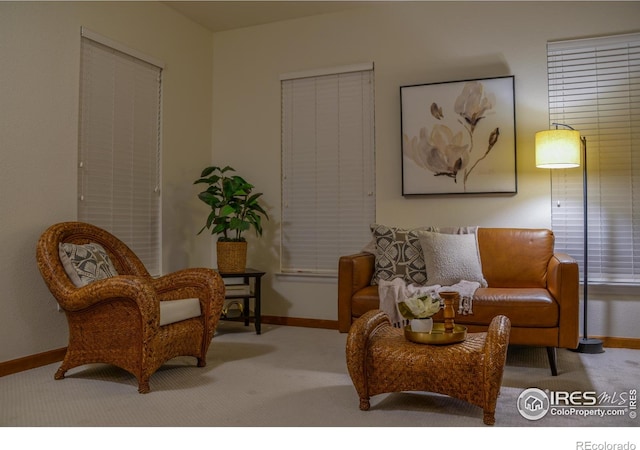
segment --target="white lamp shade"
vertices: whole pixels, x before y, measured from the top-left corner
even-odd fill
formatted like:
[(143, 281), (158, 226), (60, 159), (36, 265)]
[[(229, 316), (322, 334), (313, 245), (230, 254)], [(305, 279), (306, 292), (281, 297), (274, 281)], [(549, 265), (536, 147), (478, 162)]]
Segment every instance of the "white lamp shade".
[(564, 129), (554, 129), (537, 132), (535, 138), (536, 167), (540, 168), (555, 169), (562, 168), (560, 169), (572, 168), (580, 166), (581, 154), (581, 141), (579, 131)]

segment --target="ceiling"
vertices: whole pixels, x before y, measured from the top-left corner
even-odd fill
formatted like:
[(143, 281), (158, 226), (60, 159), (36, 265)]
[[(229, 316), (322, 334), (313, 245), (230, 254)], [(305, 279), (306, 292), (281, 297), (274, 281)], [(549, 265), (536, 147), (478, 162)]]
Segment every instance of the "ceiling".
[(165, 3), (188, 18), (214, 32), (258, 25), (308, 16), (335, 12), (366, 5), (368, 1), (297, 1), (293, 0), (281, 1), (258, 1), (237, 0), (233, 1), (166, 1)]

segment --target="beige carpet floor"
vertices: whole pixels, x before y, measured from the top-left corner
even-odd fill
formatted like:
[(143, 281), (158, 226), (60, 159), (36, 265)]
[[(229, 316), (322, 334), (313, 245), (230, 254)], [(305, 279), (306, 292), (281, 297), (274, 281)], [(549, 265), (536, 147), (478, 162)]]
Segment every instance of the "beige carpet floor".
[[(389, 427), (472, 427), (479, 431), (493, 428), (482, 425), (482, 409), (449, 397), (425, 392), (410, 392), (378, 395), (372, 398), (370, 411), (358, 410), (358, 398), (348, 374), (345, 359), (346, 335), (333, 330), (264, 325), (262, 335), (256, 335), (252, 328), (233, 322), (221, 323), (209, 351), (207, 367), (197, 368), (193, 358), (175, 358), (151, 377), (151, 394), (138, 395), (136, 379), (120, 369), (103, 365), (94, 365), (71, 369), (64, 380), (54, 380), (55, 364), (0, 378), (0, 427)], [(521, 416), (517, 408), (517, 397), (529, 387), (555, 391), (594, 391), (599, 394), (628, 396), (630, 391), (640, 389), (640, 350), (608, 349), (603, 354), (587, 355), (559, 349), (559, 377), (550, 376), (545, 348), (510, 347), (497, 407), (495, 428), (506, 427), (600, 427), (626, 429), (640, 426), (640, 419), (628, 415), (611, 417), (555, 416), (549, 414), (538, 421), (530, 421)]]

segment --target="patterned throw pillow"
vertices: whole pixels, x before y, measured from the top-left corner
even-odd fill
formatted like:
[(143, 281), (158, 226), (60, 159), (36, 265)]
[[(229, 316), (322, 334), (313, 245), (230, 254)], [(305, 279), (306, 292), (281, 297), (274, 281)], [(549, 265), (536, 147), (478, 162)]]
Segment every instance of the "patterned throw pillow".
[(100, 244), (94, 243), (79, 245), (67, 243), (59, 244), (59, 253), (61, 261), (68, 276), (76, 287), (83, 287), (94, 281), (118, 275), (118, 274), (109, 257), (105, 250)]
[(411, 284), (424, 285), (427, 280), (427, 275), (418, 232), (431, 229), (429, 227), (412, 229), (406, 229), (376, 224), (372, 224), (371, 229), (376, 244), (375, 257), (375, 268), (371, 283), (377, 285), (379, 280), (389, 281), (396, 278), (402, 278), (407, 283)]

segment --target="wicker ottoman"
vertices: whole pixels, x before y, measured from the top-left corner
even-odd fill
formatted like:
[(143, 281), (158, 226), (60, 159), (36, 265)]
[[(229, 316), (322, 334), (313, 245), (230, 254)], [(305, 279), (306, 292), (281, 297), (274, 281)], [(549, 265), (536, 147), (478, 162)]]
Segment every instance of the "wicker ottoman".
[(486, 333), (469, 333), (464, 342), (447, 345), (427, 345), (414, 343), (406, 340), (402, 329), (393, 328), (386, 313), (373, 309), (354, 322), (347, 337), (346, 352), (348, 370), (360, 400), (360, 410), (370, 409), (370, 397), (379, 394), (406, 391), (428, 391), (447, 395), (466, 401), (483, 409), (485, 425), (495, 424), (495, 410), (501, 384), (509, 339), (510, 321), (506, 316), (498, 316), (493, 319)]

